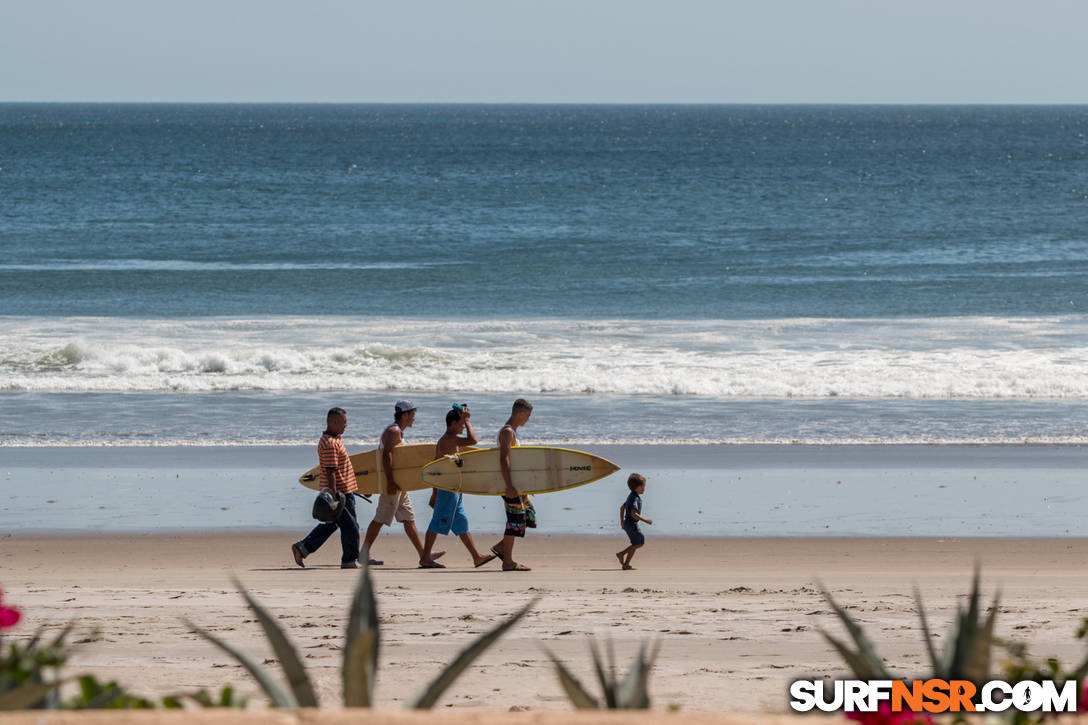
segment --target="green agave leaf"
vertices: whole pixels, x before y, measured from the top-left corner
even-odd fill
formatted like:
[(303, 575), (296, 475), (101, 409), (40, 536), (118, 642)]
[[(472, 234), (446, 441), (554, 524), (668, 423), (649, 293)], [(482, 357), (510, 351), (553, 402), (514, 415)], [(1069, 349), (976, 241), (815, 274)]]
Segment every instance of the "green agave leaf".
[(550, 650), (544, 648), (546, 653), (553, 663), (562, 688), (576, 709), (600, 709), (600, 704), (587, 690), (582, 684)]
[(453, 661), (445, 667), (438, 677), (420, 692), (408, 707), (414, 709), (431, 709), (445, 691), (470, 664), (496, 641), (529, 611), (539, 599), (534, 598), (509, 618), (481, 636), (469, 646), (463, 649)]
[(635, 661), (630, 671), (617, 688), (617, 706), (622, 709), (650, 709), (650, 701), (648, 690), (649, 675), (655, 661), (660, 648), (660, 642), (655, 642), (653, 650), (647, 658), (646, 653), (646, 642), (641, 645)]
[(846, 644), (831, 635), (825, 631), (821, 630), (821, 634), (841, 656), (854, 674), (859, 679), (892, 679), (887, 676), (874, 674), (871, 665), (865, 657), (849, 648)]
[(16, 688), (0, 694), (0, 711), (21, 710), (29, 709), (40, 702), (60, 685), (60, 681), (50, 683), (27, 683)]
[(345, 649), (343, 671), (345, 707), (371, 707), (374, 687), (377, 673), (371, 661), (371, 653), (374, 649), (376, 632), (365, 631), (358, 634)]
[(920, 590), (915, 585), (914, 592), (916, 605), (922, 628), (925, 645), (931, 664), (931, 670), (933, 677), (939, 677), (943, 670), (941, 662), (934, 647), (931, 630), (930, 630)]
[(348, 707), (371, 707), (373, 700), (373, 692), (378, 670), (378, 657), (380, 645), (380, 636), (377, 607), (367, 561), (369, 557), (366, 551), (360, 557), (363, 562), (350, 607), (342, 669), (344, 704)]
[(979, 597), (979, 576), (976, 568), (972, 586), (972, 590), (968, 598), (968, 605), (966, 610), (958, 608), (956, 622), (956, 635), (953, 639), (953, 649), (952, 668), (948, 676), (953, 679), (966, 679), (966, 671), (968, 667), (968, 660), (978, 629)]
[(266, 609), (260, 605), (236, 577), (232, 577), (235, 585), (250, 608), (255, 614), (285, 673), (292, 692), (299, 706), (304, 707), (318, 707), (318, 702), (311, 681), (297, 651), (288, 639), (284, 631)]
[(969, 644), (964, 673), (965, 679), (977, 683), (988, 682), (991, 662), (991, 652), (994, 639), (993, 633), (999, 601), (999, 595), (995, 595), (990, 611), (981, 627), (976, 630), (976, 635)]
[(600, 653), (593, 639), (589, 639), (589, 644), (596, 673), (604, 695), (606, 709), (616, 709), (616, 701), (615, 694), (616, 684), (614, 680), (607, 677), (604, 672), (603, 663)]
[[(850, 664), (860, 679), (879, 679), (883, 680), (894, 679), (888, 674), (880, 657), (860, 626), (853, 619), (835, 600), (822, 584), (818, 583), (821, 592), (826, 600), (843, 623), (858, 649), (854, 659), (864, 663), (862, 669), (865, 674), (858, 670), (854, 664)], [(847, 650), (825, 633), (824, 635), (841, 653)]]
[(990, 640), (984, 637), (982, 628), (979, 621), (980, 611), (980, 567), (976, 562), (971, 591), (969, 595), (966, 609), (958, 608), (952, 634), (950, 638), (951, 654), (947, 675), (947, 679), (963, 679), (981, 683), (982, 679), (972, 679), (982, 666), (988, 668)]
[(253, 658), (212, 634), (197, 626), (188, 620), (183, 620), (187, 627), (193, 632), (203, 637), (230, 655), (242, 665), (257, 681), (269, 698), (274, 707), (297, 709), (299, 704), (292, 694), (286, 690), (260, 665)]

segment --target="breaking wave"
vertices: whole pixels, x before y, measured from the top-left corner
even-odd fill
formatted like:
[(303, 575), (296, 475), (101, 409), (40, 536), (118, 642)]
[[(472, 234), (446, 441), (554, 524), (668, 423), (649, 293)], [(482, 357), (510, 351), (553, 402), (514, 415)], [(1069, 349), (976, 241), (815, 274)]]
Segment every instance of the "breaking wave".
[(342, 318), (320, 321), (302, 318), (176, 320), (0, 318), (0, 390), (37, 392), (382, 391), (593, 394), (598, 395), (694, 396), (715, 399), (1035, 399), (1088, 400), (1088, 319), (1082, 316), (1044, 318), (971, 318), (888, 320), (611, 321), (527, 320), (445, 320)]

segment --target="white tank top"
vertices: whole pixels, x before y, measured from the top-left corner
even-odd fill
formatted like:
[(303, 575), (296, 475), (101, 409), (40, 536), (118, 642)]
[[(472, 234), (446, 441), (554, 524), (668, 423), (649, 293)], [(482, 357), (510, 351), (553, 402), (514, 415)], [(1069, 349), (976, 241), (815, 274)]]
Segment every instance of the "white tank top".
[(503, 430), (510, 429), (514, 436), (512, 446), (518, 446), (519, 442), (517, 437), (516, 430), (510, 424), (506, 424), (500, 429), (498, 438), (501, 438), (501, 434)]
[[(380, 451), (384, 450), (384, 432), (396, 426), (399, 430), (399, 426), (396, 422), (388, 426), (383, 430), (383, 434), (379, 438), (379, 443), (378, 450)], [(407, 444), (407, 441), (405, 440), (404, 433), (403, 429), (400, 429), (402, 437), (402, 444)]]

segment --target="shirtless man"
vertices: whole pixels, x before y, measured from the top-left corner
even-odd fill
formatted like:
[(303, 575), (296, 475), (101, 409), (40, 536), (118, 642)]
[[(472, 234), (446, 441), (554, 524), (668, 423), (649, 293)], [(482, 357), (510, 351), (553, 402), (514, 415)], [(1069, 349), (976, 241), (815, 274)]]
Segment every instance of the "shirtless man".
[(383, 525), (392, 525), (394, 518), (403, 524), (405, 532), (419, 555), (419, 567), (424, 568), (444, 568), (435, 561), (443, 555), (444, 551), (426, 555), (414, 522), (414, 514), (409, 493), (398, 486), (394, 478), (393, 459), (393, 448), (405, 444), (404, 431), (413, 425), (417, 409), (409, 400), (401, 400), (395, 403), (395, 422), (384, 429), (379, 446), (382, 468), (386, 484), (380, 495), (374, 518), (367, 529), (362, 552), (367, 554), (369, 565), (380, 565), (385, 563), (368, 555)]
[[(459, 537), (472, 557), (474, 565), (477, 568), (497, 558), (496, 554), (483, 555), (476, 548), (469, 530), (468, 520), (463, 507), (462, 494), (438, 489), (434, 489), (429, 503), (434, 510), (426, 533), (423, 559), (428, 559), (438, 534), (447, 535), (451, 531)], [(476, 444), (477, 439), (470, 420), (471, 413), (467, 406), (456, 406), (446, 414), (446, 431), (436, 444), (435, 458), (453, 455)]]
[(513, 549), (515, 538), (524, 537), (526, 528), (536, 528), (535, 511), (528, 497), (518, 493), (512, 482), (510, 463), (510, 449), (518, 445), (516, 430), (528, 422), (532, 412), (532, 405), (526, 400), (519, 398), (513, 403), (511, 415), (499, 433), (498, 440), (500, 452), (500, 467), (505, 487), (503, 498), (507, 521), (502, 541), (491, 547), (491, 552), (497, 555), (503, 562), (503, 571), (528, 571), (531, 569), (518, 563), (513, 559)]

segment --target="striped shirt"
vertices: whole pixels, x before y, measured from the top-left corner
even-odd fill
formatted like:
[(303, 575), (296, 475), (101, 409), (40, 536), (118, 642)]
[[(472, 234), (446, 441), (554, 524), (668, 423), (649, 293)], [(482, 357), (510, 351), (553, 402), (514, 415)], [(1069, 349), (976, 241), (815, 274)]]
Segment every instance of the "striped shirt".
[[(347, 494), (353, 493), (357, 491), (356, 479), (353, 467), (341, 437), (325, 432), (320, 439), (318, 446), (321, 487), (326, 487)], [(336, 468), (333, 482), (328, 480), (328, 468)]]

